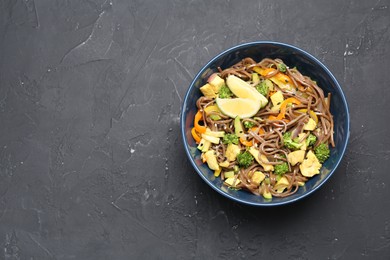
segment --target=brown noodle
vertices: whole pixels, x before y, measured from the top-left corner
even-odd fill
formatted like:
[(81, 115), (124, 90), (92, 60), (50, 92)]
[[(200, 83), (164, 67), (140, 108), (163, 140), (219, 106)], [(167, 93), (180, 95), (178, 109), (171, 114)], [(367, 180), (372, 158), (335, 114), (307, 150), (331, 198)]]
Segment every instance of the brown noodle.
[[(257, 142), (260, 153), (266, 156), (270, 165), (275, 165), (287, 161), (286, 157), (291, 151), (283, 145), (283, 133), (288, 132), (292, 132), (292, 139), (303, 133), (303, 127), (309, 119), (309, 113), (300, 112), (304, 109), (308, 111), (312, 111), (318, 116), (318, 124), (316, 130), (312, 133), (318, 138), (314, 146), (315, 147), (324, 142), (334, 147), (333, 130), (334, 127), (333, 118), (330, 112), (330, 93), (326, 99), (323, 90), (316, 83), (308, 77), (303, 75), (295, 68), (287, 68), (285, 72), (290, 78), (297, 91), (291, 92), (280, 89), (275, 83), (273, 87), (277, 90), (281, 90), (285, 99), (291, 97), (298, 99), (302, 104), (291, 106), (286, 110), (285, 120), (270, 120), (268, 116), (272, 115), (276, 116), (279, 111), (271, 111), (271, 101), (253, 117), (242, 120), (248, 121), (265, 130), (263, 134), (252, 130), (244, 129), (244, 133), (248, 140), (252, 142)], [(276, 192), (274, 186), (277, 181), (277, 176), (272, 172), (266, 172), (255, 160), (252, 165), (245, 169), (240, 169), (237, 179), (241, 182), (235, 187), (245, 189), (257, 195), (261, 195), (265, 190), (276, 197), (285, 197), (295, 193), (301, 184), (309, 180), (300, 173), (298, 165), (293, 166), (288, 163), (289, 167), (289, 171), (283, 175), (288, 179), (289, 183), (288, 187), (281, 193)], [(219, 76), (224, 79), (229, 75), (235, 75), (246, 81), (250, 81), (254, 66), (265, 69), (273, 67), (275, 68), (284, 61), (278, 59), (272, 59), (266, 58), (257, 63), (251, 58), (245, 58), (231, 67), (223, 70), (219, 68)], [(214, 131), (224, 131), (227, 133), (234, 133), (234, 128), (233, 119), (221, 113), (215, 111), (206, 116), (205, 108), (216, 103), (214, 99), (203, 96), (197, 100), (196, 104), (199, 110), (203, 112), (204, 124)], [(269, 185), (256, 185), (251, 182), (252, 174), (257, 171), (262, 171), (269, 180)], [(218, 152), (217, 160), (220, 163), (226, 160), (225, 154), (228, 146), (221, 142), (217, 145), (213, 144), (211, 148)], [(277, 69), (263, 77), (260, 76), (261, 79), (271, 78), (279, 72)], [(233, 170), (238, 162), (234, 161), (227, 168), (227, 170)], [(209, 115), (218, 115), (220, 119), (216, 120), (211, 119)], [(240, 150), (245, 151), (246, 147), (239, 143)], [(223, 171), (221, 175), (222, 181), (224, 178)], [(304, 139), (309, 134), (307, 134), (300, 139)]]

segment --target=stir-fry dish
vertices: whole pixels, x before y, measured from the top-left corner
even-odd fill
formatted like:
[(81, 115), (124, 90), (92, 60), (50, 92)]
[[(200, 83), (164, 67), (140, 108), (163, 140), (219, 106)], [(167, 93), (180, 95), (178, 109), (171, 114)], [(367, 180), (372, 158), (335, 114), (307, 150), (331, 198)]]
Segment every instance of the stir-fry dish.
[(333, 120), (330, 110), (330, 93), (325, 96), (323, 91), (314, 80), (300, 73), (297, 68), (289, 68), (282, 60), (266, 58), (258, 62), (248, 57), (229, 68), (221, 69), (209, 77), (207, 83), (200, 88), (202, 95), (196, 102), (198, 110), (194, 118), (194, 126), (191, 131), (193, 137), (201, 154), (202, 161), (213, 171), (216, 177), (220, 177), (225, 185), (233, 189), (243, 189), (268, 199), (275, 197), (285, 197), (293, 194), (313, 176), (319, 174), (323, 163), (329, 158), (330, 148), (335, 146), (333, 135)]

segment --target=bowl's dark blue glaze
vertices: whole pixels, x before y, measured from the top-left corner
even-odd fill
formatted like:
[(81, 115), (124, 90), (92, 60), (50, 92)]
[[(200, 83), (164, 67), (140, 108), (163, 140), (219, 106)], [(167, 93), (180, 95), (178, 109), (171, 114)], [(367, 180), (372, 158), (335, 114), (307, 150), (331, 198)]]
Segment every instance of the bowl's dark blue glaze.
[[(328, 69), (318, 60), (310, 54), (294, 46), (282, 43), (265, 41), (258, 41), (239, 45), (231, 48), (223, 52), (215, 57), (205, 65), (195, 77), (190, 86), (185, 96), (182, 109), (181, 118), (181, 127), (183, 140), (186, 152), (191, 163), (201, 178), (215, 190), (221, 194), (235, 201), (250, 205), (261, 206), (272, 206), (285, 204), (293, 202), (303, 198), (312, 193), (325, 183), (335, 171), (341, 160), (345, 152), (349, 136), (349, 114), (347, 102), (342, 90), (336, 79)], [(197, 110), (196, 105), (196, 101), (201, 95), (199, 88), (206, 83), (207, 78), (220, 67), (223, 69), (229, 67), (246, 57), (251, 57), (257, 62), (267, 57), (272, 58), (280, 58), (290, 67), (296, 67), (303, 74), (317, 81), (317, 84), (327, 93), (332, 93), (331, 104), (331, 112), (334, 117), (334, 139), (337, 147), (331, 149), (331, 156), (323, 165), (320, 174), (312, 178), (294, 194), (288, 197), (282, 198), (278, 198), (274, 197), (271, 201), (264, 200), (262, 196), (257, 196), (242, 190), (237, 191), (230, 189), (223, 185), (220, 178), (215, 178), (212, 171), (201, 160), (199, 151), (190, 131), (193, 126), (193, 119)]]

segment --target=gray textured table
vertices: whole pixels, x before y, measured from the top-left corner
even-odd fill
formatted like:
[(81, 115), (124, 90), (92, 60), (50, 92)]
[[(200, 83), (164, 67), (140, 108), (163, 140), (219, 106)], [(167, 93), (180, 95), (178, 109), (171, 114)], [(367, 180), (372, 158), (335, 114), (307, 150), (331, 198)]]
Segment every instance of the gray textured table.
[[(336, 259), (390, 259), (390, 141), (389, 134), (390, 2), (385, 0), (371, 1), (187, 1), (170, 0), (154, 1), (0, 0), (0, 259)], [(254, 208), (231, 202), (215, 192), (203, 182), (192, 168), (184, 153), (179, 126), (180, 110), (184, 95), (192, 78), (206, 62), (221, 51), (237, 44), (257, 40), (272, 40), (293, 44), (313, 54), (330, 68), (339, 81), (348, 99), (351, 115), (351, 137), (345, 158), (329, 182), (314, 194), (300, 202), (276, 208)]]

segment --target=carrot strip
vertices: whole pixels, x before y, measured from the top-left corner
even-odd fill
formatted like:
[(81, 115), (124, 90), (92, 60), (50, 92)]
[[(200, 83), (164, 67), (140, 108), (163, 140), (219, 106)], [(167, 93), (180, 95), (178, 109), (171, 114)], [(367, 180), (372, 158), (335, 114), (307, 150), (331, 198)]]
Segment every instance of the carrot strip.
[(264, 77), (265, 76), (269, 75), (268, 74), (273, 72), (274, 71), (276, 70), (273, 68), (269, 68), (265, 69), (258, 67), (254, 67), (253, 70), (259, 74)]
[(252, 143), (254, 142), (248, 141), (242, 137), (239, 138), (241, 139), (239, 139), (242, 144), (248, 147), (250, 147), (254, 144)]
[(264, 133), (265, 135), (265, 132), (263, 128), (260, 128), (259, 130), (259, 134), (263, 135)]
[(206, 132), (206, 127), (204, 126), (199, 125), (199, 121), (202, 121), (203, 119), (203, 115), (201, 111), (199, 109), (194, 118), (194, 126), (197, 132), (201, 134)]
[[(285, 84), (286, 83), (293, 84), (293, 82), (289, 76), (283, 73), (279, 72), (270, 78), (273, 79), (273, 78)], [(254, 67), (253, 70), (258, 73), (262, 76), (265, 77), (270, 74), (276, 71), (276, 69), (274, 68), (268, 68), (264, 69), (259, 67)]]
[(191, 130), (191, 132), (192, 136), (197, 144), (199, 144), (201, 140), (201, 138), (196, 131), (195, 127), (194, 126)]
[[(309, 114), (312, 119), (316, 122), (317, 125), (318, 122), (318, 118), (314, 111), (310, 110), (309, 109)], [(303, 113), (307, 113), (307, 109), (299, 109), (298, 111)]]
[(292, 103), (296, 104), (298, 105), (302, 103), (297, 99), (292, 97), (291, 98), (287, 98), (287, 99), (283, 101), (280, 107), (280, 113), (276, 117), (272, 115), (269, 116), (270, 121), (271, 120), (280, 120), (285, 118), (286, 108), (287, 108), (287, 104)]
[(289, 76), (283, 73), (279, 73), (281, 72), (277, 73), (274, 77), (280, 81), (284, 83), (288, 83), (293, 84), (293, 83)]
[(264, 134), (265, 132), (263, 128), (261, 126), (260, 128), (257, 126), (255, 126), (251, 128), (252, 133), (253, 132), (257, 132), (257, 130), (259, 134)]

